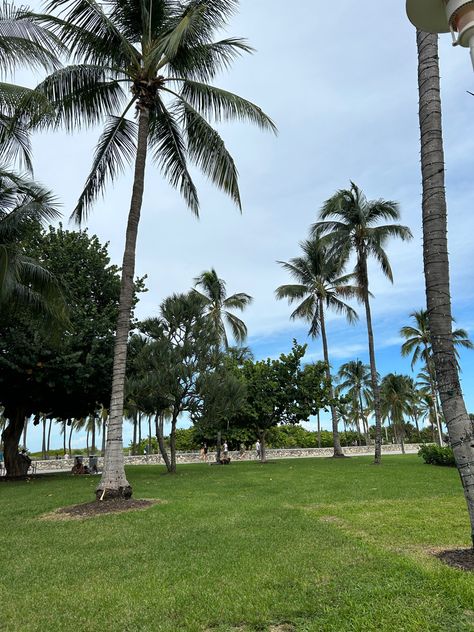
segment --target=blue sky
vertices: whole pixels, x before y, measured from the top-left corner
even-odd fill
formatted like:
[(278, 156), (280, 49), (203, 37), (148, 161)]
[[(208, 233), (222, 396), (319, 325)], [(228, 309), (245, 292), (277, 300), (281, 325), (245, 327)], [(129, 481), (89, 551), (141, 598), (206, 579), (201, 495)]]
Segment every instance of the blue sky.
[[(419, 162), (415, 31), (405, 16), (404, 1), (383, 1), (383, 29), (375, 29), (381, 3), (375, 0), (358, 3), (348, 0), (331, 3), (331, 16), (325, 3), (301, 0), (296, 5), (282, 0), (242, 0), (240, 12), (228, 27), (228, 34), (246, 37), (258, 52), (243, 58), (216, 83), (258, 103), (275, 121), (280, 131), (277, 138), (243, 124), (222, 125), (221, 132), (238, 165), (244, 209), (241, 216), (230, 201), (197, 174), (201, 203), (201, 219), (193, 218), (178, 195), (149, 162), (137, 257), (137, 274), (148, 274), (148, 291), (137, 308), (140, 318), (156, 314), (161, 299), (175, 291), (186, 291), (200, 272), (213, 267), (227, 283), (229, 293), (245, 291), (255, 298), (244, 317), (249, 329), (249, 343), (257, 357), (277, 356), (291, 347), (291, 340), (306, 341), (305, 323), (290, 323), (287, 303), (274, 301), (274, 288), (288, 280), (276, 262), (298, 255), (298, 246), (325, 200), (353, 179), (371, 200), (379, 197), (399, 201), (403, 221), (415, 235), (411, 244), (392, 242), (388, 248), (396, 281), (392, 286), (374, 266), (370, 273), (379, 372), (409, 372), (409, 361), (400, 357), (399, 328), (408, 322), (408, 314), (424, 305), (421, 238), (421, 180)], [(474, 332), (472, 309), (474, 294), (472, 251), (474, 186), (473, 182), (474, 140), (472, 125), (474, 80), (467, 50), (452, 48), (449, 35), (440, 38), (440, 48), (453, 306), (458, 325)], [(36, 177), (60, 196), (64, 206), (64, 216), (68, 218), (87, 174), (99, 129), (70, 136), (61, 133), (36, 136), (34, 143)], [(109, 243), (112, 260), (120, 265), (132, 179), (129, 172), (108, 189), (87, 222), (90, 231)], [(333, 367), (353, 358), (367, 360), (365, 323), (360, 310), (361, 321), (353, 328), (334, 316), (329, 317), (328, 334)], [(469, 410), (474, 410), (473, 353), (462, 353), (463, 384)], [(321, 358), (320, 341), (308, 341), (311, 359)], [(31, 433), (30, 449), (39, 449), (38, 433)]]

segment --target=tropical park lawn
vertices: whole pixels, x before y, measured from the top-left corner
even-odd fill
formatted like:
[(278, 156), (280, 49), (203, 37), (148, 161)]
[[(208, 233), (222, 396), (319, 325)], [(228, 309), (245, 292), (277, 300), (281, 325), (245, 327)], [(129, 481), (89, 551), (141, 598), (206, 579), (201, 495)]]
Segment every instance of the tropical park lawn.
[(1, 512), (0, 519), (1, 573), (0, 577), (1, 631), (98, 630), (135, 631), (226, 630), (323, 631), (394, 630), (472, 630), (474, 625), (474, 574), (446, 566), (433, 555), (438, 549), (469, 547), (469, 523), (457, 470), (424, 465), (417, 456), (384, 456), (382, 466), (372, 466), (372, 458), (282, 460), (265, 464), (255, 462), (233, 463), (226, 468), (201, 465), (179, 466), (177, 476), (165, 475), (162, 466), (135, 466), (126, 470), (136, 497), (162, 500), (148, 509), (79, 520), (46, 520), (41, 517), (62, 506), (91, 501), (98, 478), (46, 475), (27, 481), (0, 483)]

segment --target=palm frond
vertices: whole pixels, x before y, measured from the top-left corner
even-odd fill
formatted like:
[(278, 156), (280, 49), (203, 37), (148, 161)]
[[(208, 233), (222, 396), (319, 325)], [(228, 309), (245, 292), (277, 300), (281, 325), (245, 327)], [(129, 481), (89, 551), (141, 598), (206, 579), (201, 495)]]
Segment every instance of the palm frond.
[(187, 167), (186, 156), (186, 148), (177, 122), (171, 112), (163, 107), (151, 114), (150, 121), (149, 143), (154, 150), (153, 159), (160, 167), (164, 176), (168, 179), (172, 186), (178, 188), (190, 209), (195, 215), (199, 216), (199, 202), (196, 188)]
[(92, 167), (72, 215), (79, 224), (83, 221), (96, 198), (103, 190), (108, 180), (113, 181), (116, 177), (127, 165), (131, 164), (136, 154), (137, 124), (125, 118), (127, 111), (132, 105), (133, 100), (121, 117), (109, 117), (102, 135), (97, 146)]
[(224, 310), (224, 316), (226, 323), (230, 326), (234, 339), (239, 343), (244, 342), (247, 336), (247, 328), (244, 322), (239, 318), (230, 312)]
[(249, 305), (253, 302), (253, 297), (245, 293), (235, 293), (223, 301), (223, 306), (227, 309), (238, 309), (242, 311)]
[(261, 129), (276, 133), (277, 129), (272, 120), (265, 114), (261, 108), (247, 100), (235, 94), (204, 83), (188, 80), (183, 80), (180, 94), (183, 99), (202, 115), (206, 117), (212, 117), (214, 121), (219, 122), (231, 120), (250, 122), (256, 125)]
[[(55, 109), (56, 114), (52, 123), (54, 127), (64, 126), (69, 131), (98, 124), (106, 117), (115, 113), (119, 115), (128, 99), (120, 84), (116, 80), (115, 73), (102, 66), (78, 65), (64, 68), (52, 74), (37, 86), (36, 90), (45, 96)], [(48, 120), (46, 124), (52, 124)]]

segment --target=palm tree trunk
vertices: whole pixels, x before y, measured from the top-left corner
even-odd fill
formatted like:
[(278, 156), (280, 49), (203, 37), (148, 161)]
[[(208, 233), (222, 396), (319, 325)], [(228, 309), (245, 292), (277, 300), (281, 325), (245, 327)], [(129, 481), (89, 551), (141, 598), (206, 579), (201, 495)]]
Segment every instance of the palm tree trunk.
[(67, 451), (66, 446), (66, 434), (67, 420), (64, 420), (63, 423), (63, 454), (65, 455)]
[(443, 442), (439, 408), (438, 403), (438, 397), (436, 387), (436, 374), (435, 369), (431, 360), (429, 350), (425, 344), (426, 367), (430, 388), (433, 404), (433, 415), (436, 422), (436, 427), (438, 435), (438, 442), (441, 447)]
[(27, 436), (28, 422), (28, 418), (25, 420), (23, 432), (23, 446), (26, 450), (27, 448)]
[(317, 430), (318, 444), (318, 448), (321, 448), (321, 429), (320, 416), (320, 412), (318, 408), (317, 415)]
[(101, 455), (104, 456), (105, 454), (106, 445), (107, 427), (107, 419), (104, 417), (102, 420), (102, 442)]
[(141, 413), (138, 413), (138, 421), (137, 419), (138, 425), (138, 443), (139, 449), (140, 449), (142, 438), (142, 429), (141, 422), (142, 416), (141, 418)]
[(49, 457), (50, 447), (50, 442), (52, 426), (53, 421), (52, 418), (49, 421), (48, 433), (47, 438), (47, 453)]
[(69, 434), (68, 443), (69, 453), (71, 456), (72, 450), (71, 444), (72, 440), (72, 436), (74, 429), (74, 425), (75, 427), (74, 421), (71, 421), (70, 429)]
[[(322, 299), (319, 299), (321, 336), (323, 348), (324, 362), (325, 360), (327, 377), (329, 385), (329, 396), (332, 401), (334, 398), (334, 393), (331, 376), (327, 342), (324, 312), (324, 304)], [(329, 409), (331, 409), (333, 444), (334, 448), (333, 457), (344, 457), (344, 454), (342, 450), (338, 429), (338, 422), (337, 413), (334, 405), (332, 403)]]
[(369, 446), (370, 444), (370, 438), (369, 433), (368, 422), (364, 415), (363, 408), (362, 394), (359, 388), (358, 393), (358, 399), (360, 415), (364, 432), (366, 439), (366, 445)]
[(46, 460), (46, 419), (44, 416), (42, 419), (42, 458)]
[(171, 420), (170, 443), (171, 467), (169, 472), (175, 474), (176, 472), (176, 427), (178, 414), (173, 414), (172, 421)]
[(135, 412), (133, 415), (133, 430), (132, 451), (132, 455), (136, 455), (137, 435), (137, 416)]
[(452, 323), (447, 236), (447, 210), (444, 185), (444, 156), (442, 132), (437, 36), (417, 31), (418, 60), (419, 114), (421, 137), (421, 161), (423, 188), (423, 228), (424, 262), (427, 305), (437, 384), (449, 438), (463, 486), (470, 519), (472, 543), (474, 547), (474, 452), (471, 424), (461, 390), (452, 335)]
[(86, 436), (86, 448), (87, 454), (88, 456), (90, 452), (89, 445), (89, 441), (90, 431), (91, 430), (87, 429)]
[(216, 452), (216, 462), (219, 463), (220, 463), (221, 453), (221, 433), (220, 429), (217, 433)]
[(148, 416), (148, 455), (151, 455), (152, 453), (152, 444), (151, 425), (151, 416)]
[(91, 438), (91, 450), (92, 454), (96, 454), (96, 418), (94, 414), (92, 417)]
[(6, 473), (7, 477), (16, 477), (27, 476), (28, 468), (26, 461), (20, 457), (18, 448), (26, 419), (24, 410), (20, 408), (13, 408), (11, 409), (5, 408), (4, 415), (8, 422), (2, 433), (1, 437), (4, 447), (4, 457)]
[(123, 441), (123, 410), (127, 347), (134, 290), (135, 256), (139, 222), (143, 196), (149, 125), (149, 108), (141, 106), (139, 110), (138, 136), (133, 189), (126, 233), (125, 246), (123, 258), (119, 313), (115, 338), (113, 372), (110, 412), (103, 472), (101, 479), (96, 491), (96, 498), (101, 499), (120, 497), (129, 498), (132, 494), (132, 489), (126, 477), (124, 466)]
[(369, 357), (371, 376), (375, 422), (375, 447), (374, 464), (381, 464), (382, 432), (380, 394), (377, 374), (372, 323), (369, 295), (368, 286), (368, 282), (367, 263), (365, 257), (362, 263), (365, 276), (365, 283), (363, 284), (364, 302), (366, 316), (368, 339)]

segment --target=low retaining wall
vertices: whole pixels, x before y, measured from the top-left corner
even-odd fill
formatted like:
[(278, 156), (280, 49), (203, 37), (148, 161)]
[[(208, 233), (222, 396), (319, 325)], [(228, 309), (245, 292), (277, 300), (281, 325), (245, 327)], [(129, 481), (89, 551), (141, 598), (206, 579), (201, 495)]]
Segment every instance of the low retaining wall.
[[(295, 448), (291, 449), (266, 449), (267, 459), (303, 458), (330, 457), (333, 453), (333, 448)], [(74, 461), (74, 455), (70, 459), (63, 459), (39, 460), (33, 462), (37, 471), (67, 471), (72, 468)], [(165, 464), (160, 454), (151, 455), (125, 456), (125, 465), (154, 465)], [(349, 456), (357, 456), (373, 454), (375, 446), (351, 446), (343, 448), (344, 453)], [(199, 452), (178, 452), (176, 458), (178, 464), (201, 463)], [(256, 454), (253, 450), (245, 452), (242, 456), (238, 451), (232, 451), (228, 453), (232, 460), (251, 461), (257, 461)], [(401, 446), (397, 444), (382, 445), (382, 454), (401, 453)], [(405, 453), (417, 453), (421, 444), (405, 444)], [(207, 454), (209, 463), (215, 461), (215, 453), (211, 452)], [(102, 470), (103, 458), (98, 456), (98, 468)], [(87, 464), (88, 458), (84, 455), (84, 463)]]

